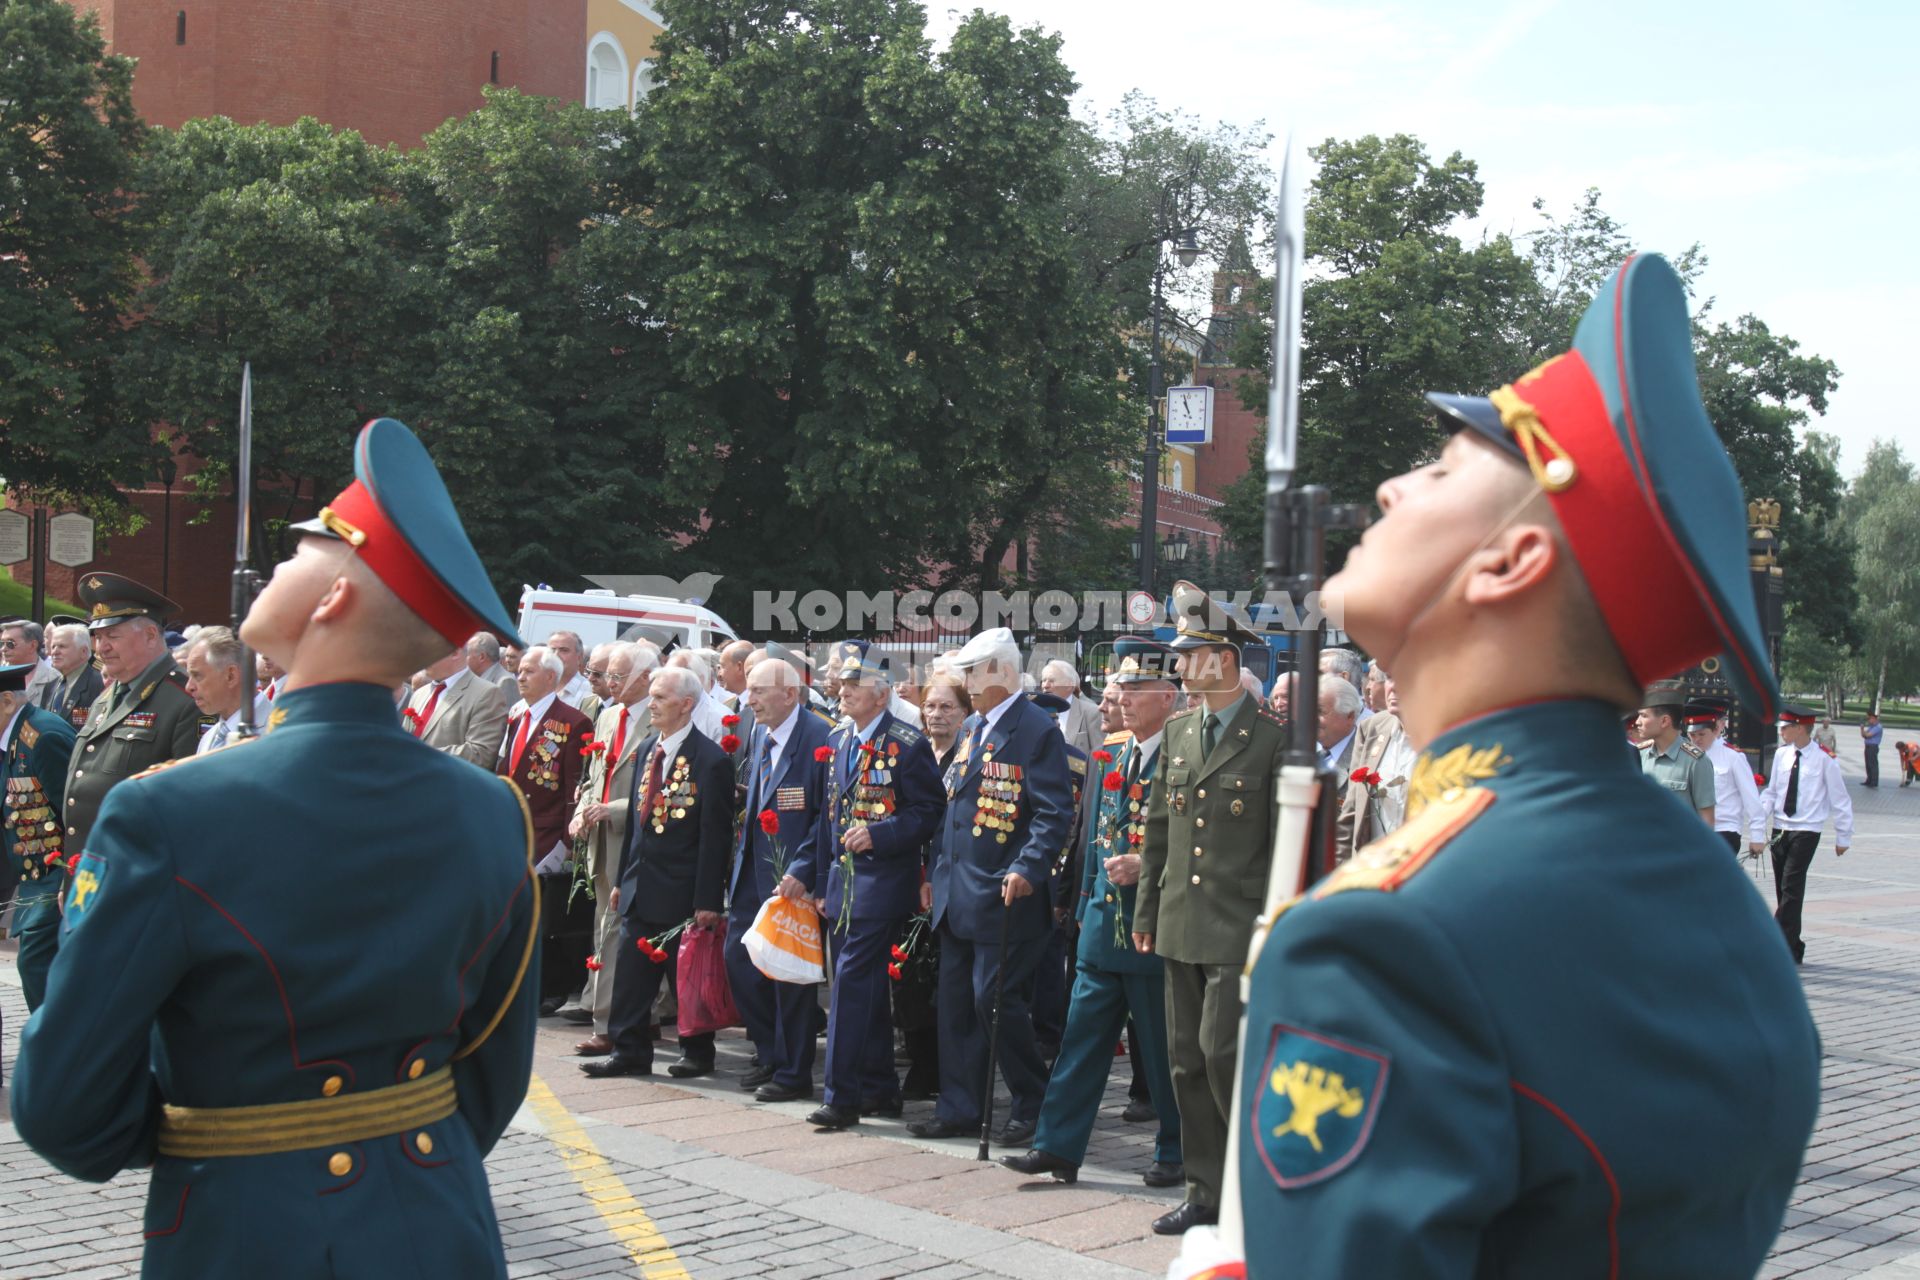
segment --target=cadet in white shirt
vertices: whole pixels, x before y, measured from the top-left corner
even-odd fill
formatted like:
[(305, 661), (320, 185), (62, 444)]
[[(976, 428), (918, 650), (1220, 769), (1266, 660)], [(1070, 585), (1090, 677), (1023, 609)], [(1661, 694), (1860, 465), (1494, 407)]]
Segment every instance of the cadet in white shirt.
[(1714, 809), (1714, 830), (1736, 856), (1741, 852), (1741, 834), (1744, 829), (1747, 841), (1756, 849), (1765, 837), (1765, 817), (1749, 759), (1725, 741), (1729, 704), (1719, 699), (1700, 699), (1688, 704), (1685, 715), (1687, 735), (1713, 769), (1715, 790)]
[(1762, 807), (1776, 830), (1771, 848), (1776, 887), (1776, 917), (1797, 964), (1803, 961), (1805, 947), (1800, 935), (1806, 876), (1828, 817), (1834, 819), (1836, 856), (1845, 855), (1852, 842), (1853, 810), (1836, 760), (1810, 742), (1817, 717), (1807, 709), (1789, 704), (1782, 707), (1779, 723), (1781, 745), (1774, 758), (1772, 773), (1762, 797)]

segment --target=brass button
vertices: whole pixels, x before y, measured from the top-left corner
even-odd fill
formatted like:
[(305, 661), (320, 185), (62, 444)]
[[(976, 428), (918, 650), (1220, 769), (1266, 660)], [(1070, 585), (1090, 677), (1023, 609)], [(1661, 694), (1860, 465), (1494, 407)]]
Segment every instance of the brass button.
[(1205, 799), (1207, 794), (1206, 789), (1200, 789), (1197, 793), (1198, 799)]
[(434, 1146), (433, 1141), (429, 1133), (423, 1131), (416, 1136), (415, 1145), (419, 1153), (423, 1155), (428, 1155), (432, 1153)]
[(328, 1162), (329, 1171), (335, 1176), (343, 1177), (350, 1173), (353, 1167), (353, 1158), (349, 1153), (342, 1151), (332, 1155)]
[(416, 1059), (412, 1061), (407, 1070), (408, 1079), (416, 1079), (420, 1077), (425, 1069), (424, 1059)]
[(327, 1077), (322, 1087), (323, 1096), (332, 1097), (338, 1094), (344, 1086), (344, 1081), (342, 1077), (336, 1075)]
[(1244, 780), (1240, 779), (1235, 779), (1233, 784), (1236, 789), (1242, 789), (1244, 786)]
[(84, 770), (76, 770), (74, 775), (76, 779), (84, 776)]
[(67, 830), (67, 834), (70, 836), (77, 834), (76, 829), (70, 826)]
[(1197, 857), (1202, 855), (1202, 848), (1198, 846), (1193, 847), (1193, 856)]
[(1206, 820), (1203, 818), (1196, 818), (1195, 823), (1196, 828), (1204, 828), (1206, 824)]
[(90, 744), (87, 746), (87, 750), (90, 754), (96, 750), (96, 744)]
[(1201, 878), (1197, 873), (1191, 877), (1191, 884), (1197, 885), (1201, 883)]

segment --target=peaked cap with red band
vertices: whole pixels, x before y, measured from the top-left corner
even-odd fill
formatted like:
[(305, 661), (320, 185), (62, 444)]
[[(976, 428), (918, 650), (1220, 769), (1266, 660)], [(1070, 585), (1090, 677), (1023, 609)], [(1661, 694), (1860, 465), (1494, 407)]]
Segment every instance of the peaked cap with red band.
[(1527, 465), (1549, 498), (1614, 641), (1636, 680), (1648, 684), (1718, 654), (1741, 701), (1761, 717), (1772, 717), (1779, 695), (1749, 583), (1745, 507), (1737, 476), (1700, 400), (1684, 286), (1665, 258), (1645, 253), (1627, 259), (1594, 300), (1577, 327), (1573, 348), (1485, 398), (1430, 394), (1453, 428), (1467, 427)]
[(344, 540), (354, 547), (359, 559), (409, 607), (451, 645), (459, 645), (477, 631), (490, 631), (512, 646), (524, 645), (466, 534), (446, 488), (430, 456), (410, 429), (395, 419), (379, 417), (363, 426), (355, 447), (355, 480), (313, 519), (292, 526), (298, 533)]

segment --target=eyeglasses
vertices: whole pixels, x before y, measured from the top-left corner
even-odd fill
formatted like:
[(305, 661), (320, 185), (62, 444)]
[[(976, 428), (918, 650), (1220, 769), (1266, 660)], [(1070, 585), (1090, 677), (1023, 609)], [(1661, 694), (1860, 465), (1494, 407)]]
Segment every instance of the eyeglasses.
[(588, 668), (584, 671), (588, 677), (596, 679), (603, 679), (608, 677), (610, 673), (606, 670), (599, 670)]
[(11, 649), (22, 646), (22, 641), (18, 638), (0, 638), (0, 649)]

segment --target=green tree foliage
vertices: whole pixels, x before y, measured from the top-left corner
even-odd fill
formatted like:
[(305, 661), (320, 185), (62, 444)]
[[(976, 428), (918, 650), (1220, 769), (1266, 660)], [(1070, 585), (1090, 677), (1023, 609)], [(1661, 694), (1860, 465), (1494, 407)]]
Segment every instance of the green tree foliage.
[(145, 133), (131, 104), (132, 61), (107, 55), (97, 19), (60, 0), (3, 0), (0, 4), (0, 243), (0, 463), (6, 483), (43, 502), (82, 504), (107, 517), (123, 514), (118, 486), (142, 483), (158, 456), (144, 422), (125, 413), (112, 360), (135, 282), (135, 263), (124, 219), (134, 162)]

